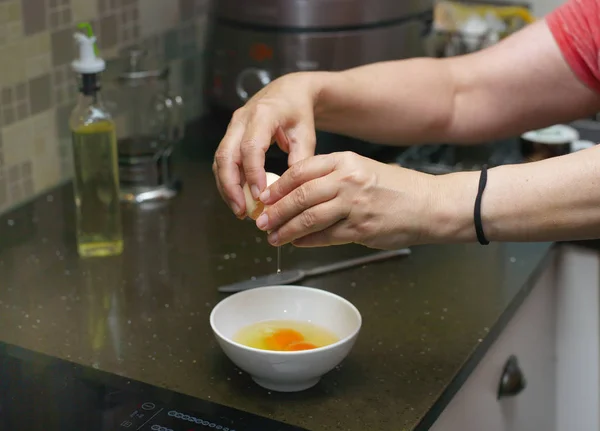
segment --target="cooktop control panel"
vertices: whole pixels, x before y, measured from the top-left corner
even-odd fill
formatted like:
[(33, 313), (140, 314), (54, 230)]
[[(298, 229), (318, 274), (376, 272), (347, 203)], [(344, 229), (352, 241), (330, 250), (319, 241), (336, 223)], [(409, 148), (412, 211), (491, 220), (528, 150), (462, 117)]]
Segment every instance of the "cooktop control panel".
[(132, 430), (147, 431), (197, 431), (204, 430), (239, 431), (301, 431), (302, 429), (273, 421), (215, 404), (206, 404), (201, 412), (183, 408), (179, 408), (151, 401), (145, 401), (136, 403), (129, 402), (119, 408), (119, 414), (114, 416), (114, 420), (106, 431), (128, 431)]

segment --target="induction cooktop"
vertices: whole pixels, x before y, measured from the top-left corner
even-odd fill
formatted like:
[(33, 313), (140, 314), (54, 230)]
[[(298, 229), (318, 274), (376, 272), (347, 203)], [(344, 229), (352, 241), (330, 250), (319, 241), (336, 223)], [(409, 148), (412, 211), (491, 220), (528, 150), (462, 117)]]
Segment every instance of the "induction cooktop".
[(0, 431), (196, 431), (209, 430), (232, 431), (307, 431), (300, 428), (224, 406), (86, 367), (11, 345), (0, 343)]

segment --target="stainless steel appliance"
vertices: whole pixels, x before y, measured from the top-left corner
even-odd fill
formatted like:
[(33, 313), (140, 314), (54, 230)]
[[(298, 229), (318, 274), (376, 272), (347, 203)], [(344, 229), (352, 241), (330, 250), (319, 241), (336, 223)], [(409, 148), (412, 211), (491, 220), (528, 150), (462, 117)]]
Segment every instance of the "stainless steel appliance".
[(252, 95), (277, 77), (290, 72), (310, 70), (341, 70), (374, 62), (414, 57), (425, 55), (424, 37), (429, 31), (432, 18), (433, 0), (219, 0), (215, 5), (216, 20), (211, 43), (213, 56), (211, 60), (209, 89), (213, 106), (232, 111), (243, 105)]

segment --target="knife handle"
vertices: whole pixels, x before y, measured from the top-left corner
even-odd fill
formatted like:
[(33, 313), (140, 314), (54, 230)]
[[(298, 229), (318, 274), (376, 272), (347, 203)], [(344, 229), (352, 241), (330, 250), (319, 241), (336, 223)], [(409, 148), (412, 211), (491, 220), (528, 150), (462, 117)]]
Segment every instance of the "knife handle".
[(346, 260), (305, 270), (305, 276), (315, 276), (333, 272), (357, 266), (365, 265), (366, 264), (380, 261), (399, 256), (404, 256), (412, 254), (410, 248), (399, 249), (379, 252), (356, 258)]

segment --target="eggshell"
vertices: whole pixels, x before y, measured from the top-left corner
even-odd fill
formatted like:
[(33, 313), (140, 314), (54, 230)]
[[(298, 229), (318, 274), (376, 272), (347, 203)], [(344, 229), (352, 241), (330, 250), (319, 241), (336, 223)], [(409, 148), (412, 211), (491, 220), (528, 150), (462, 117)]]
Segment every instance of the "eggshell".
[[(264, 204), (260, 201), (253, 198), (248, 184), (246, 183), (243, 188), (243, 190), (246, 202), (246, 215), (254, 220), (256, 220), (264, 210)], [(279, 175), (273, 173), (267, 172), (266, 177), (267, 188), (280, 178)]]

